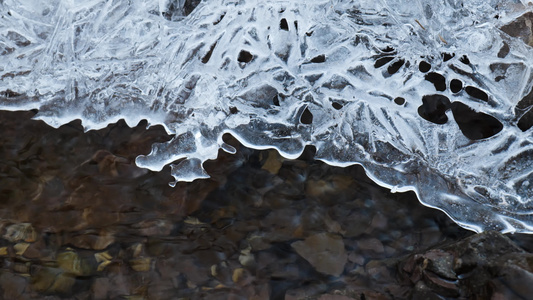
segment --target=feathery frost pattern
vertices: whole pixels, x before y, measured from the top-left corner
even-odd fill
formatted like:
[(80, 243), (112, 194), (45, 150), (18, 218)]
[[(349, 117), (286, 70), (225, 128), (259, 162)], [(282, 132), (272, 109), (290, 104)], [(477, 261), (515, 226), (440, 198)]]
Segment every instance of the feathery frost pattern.
[(307, 144), (316, 147), (316, 158), (333, 165), (361, 164), (376, 182), (395, 191), (414, 190), (423, 204), (443, 210), (459, 224), (474, 231), (493, 229), (533, 233), (533, 113), (529, 110), (533, 102), (532, 48), (520, 39), (508, 35), (500, 29), (531, 9), (530, 3), (508, 0), (416, 0), (305, 1), (213, 0), (209, 1), (97, 0), (5, 0), (0, 2), (0, 108), (7, 110), (40, 110), (36, 117), (55, 127), (80, 118), (87, 130), (101, 128), (122, 118), (131, 126), (146, 118), (151, 125), (162, 124), (174, 138), (167, 143), (154, 145), (151, 154), (137, 158), (137, 165), (159, 171), (164, 165), (172, 163), (172, 174), (178, 182), (208, 177), (202, 166), (203, 161), (216, 158), (218, 150), (236, 151), (222, 140), (222, 134), (231, 133), (247, 146), (258, 149), (274, 148), (287, 158), (297, 158)]

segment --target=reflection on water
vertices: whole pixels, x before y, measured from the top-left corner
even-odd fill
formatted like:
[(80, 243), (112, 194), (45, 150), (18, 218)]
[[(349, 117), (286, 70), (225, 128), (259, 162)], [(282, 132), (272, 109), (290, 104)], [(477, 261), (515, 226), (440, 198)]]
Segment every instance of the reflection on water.
[(413, 193), (392, 194), (372, 183), (360, 167), (335, 168), (312, 160), (307, 152), (298, 160), (284, 160), (274, 151), (254, 151), (243, 147), (229, 137), (227, 141), (239, 149), (235, 156), (221, 152), (217, 160), (208, 162), (206, 168), (213, 178), (189, 183), (180, 183), (174, 188), (167, 186), (171, 179), (168, 168), (158, 173), (137, 168), (133, 162), (136, 155), (149, 153), (151, 144), (170, 139), (160, 127), (145, 129), (146, 123), (130, 129), (122, 121), (102, 130), (84, 133), (80, 124), (76, 122), (54, 129), (39, 121), (30, 120), (32, 112), (0, 112), (0, 263), (0, 291), (2, 299), (57, 299), (61, 298), (78, 299), (303, 299), (345, 299), (341, 295), (360, 299), (409, 297), (414, 284), (400, 280), (397, 265), (406, 255), (471, 234), (449, 221), (443, 213), (420, 206)]

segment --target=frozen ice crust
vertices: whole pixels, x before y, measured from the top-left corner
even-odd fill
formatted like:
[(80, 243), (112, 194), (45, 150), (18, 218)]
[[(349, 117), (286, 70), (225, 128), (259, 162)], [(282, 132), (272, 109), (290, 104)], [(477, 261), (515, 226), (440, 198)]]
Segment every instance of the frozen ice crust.
[(236, 150), (223, 142), (222, 135), (229, 132), (245, 145), (257, 149), (275, 148), (286, 158), (298, 158), (306, 145), (316, 146), (316, 158), (336, 166), (361, 164), (376, 183), (396, 191), (414, 190), (423, 204), (442, 210), (463, 227), (476, 231), (533, 232), (533, 150), (532, 139), (533, 111), (532, 50), (527, 39), (509, 36), (502, 28), (520, 16), (531, 11), (529, 1), (401, 1), (397, 0), (369, 1), (149, 1), (102, 1), (6, 0), (0, 3), (0, 110), (38, 110), (37, 118), (55, 127), (80, 118), (86, 130), (101, 128), (122, 118), (131, 126), (146, 118), (151, 125), (161, 124), (174, 138), (166, 143), (154, 145), (150, 154), (136, 158), (137, 165), (156, 171), (170, 163), (175, 181), (190, 181), (209, 176), (201, 166), (204, 161), (216, 158), (219, 148), (232, 153)]

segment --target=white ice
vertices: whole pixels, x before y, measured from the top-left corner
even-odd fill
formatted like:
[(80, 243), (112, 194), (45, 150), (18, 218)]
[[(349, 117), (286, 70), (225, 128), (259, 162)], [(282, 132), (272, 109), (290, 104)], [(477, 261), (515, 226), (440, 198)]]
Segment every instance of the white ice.
[[(190, 1), (112, 0), (0, 0), (0, 108), (7, 110), (39, 109), (37, 117), (55, 127), (80, 118), (87, 130), (101, 128), (122, 118), (132, 126), (146, 118), (151, 125), (160, 124), (176, 137), (168, 143), (154, 145), (151, 154), (137, 158), (137, 165), (159, 171), (165, 165), (185, 158), (171, 169), (176, 181), (208, 177), (202, 167), (204, 161), (215, 158), (219, 147), (232, 152), (222, 141), (223, 133), (231, 133), (246, 145), (257, 149), (274, 148), (287, 158), (297, 158), (307, 144), (317, 147), (316, 158), (333, 165), (361, 164), (376, 182), (397, 191), (414, 190), (425, 205), (441, 209), (462, 226), (477, 231), (492, 229), (533, 233), (533, 191), (529, 184), (533, 177), (533, 154), (532, 131), (518, 129), (517, 122), (529, 107), (516, 109), (517, 104), (530, 94), (533, 83), (531, 70), (533, 54), (530, 47), (497, 29), (531, 9), (531, 1), (469, 0), (294, 1), (224, 0), (203, 1), (189, 14)], [(474, 112), (493, 117), (504, 128), (493, 135), (478, 139), (465, 136), (451, 108), (445, 111), (447, 122), (440, 124), (426, 120), (419, 113), (423, 97), (436, 94), (446, 96), (456, 108), (463, 104)], [(445, 90), (438, 91), (419, 69), (420, 61), (431, 63), (431, 71), (445, 78)], [(482, 91), (489, 97), (486, 101), (471, 96), (465, 90), (468, 85)], [(459, 92), (451, 92), (451, 79), (461, 80), (463, 87)], [(384, 57), (393, 57), (385, 66), (376, 67), (376, 62)], [(312, 123), (301, 119), (304, 112), (313, 114)], [(443, 53), (455, 54), (450, 60), (444, 62)], [(459, 61), (464, 54), (469, 58), (469, 65)], [(389, 70), (394, 64), (401, 65), (396, 73)], [(406, 99), (403, 105), (393, 101), (399, 97)]]

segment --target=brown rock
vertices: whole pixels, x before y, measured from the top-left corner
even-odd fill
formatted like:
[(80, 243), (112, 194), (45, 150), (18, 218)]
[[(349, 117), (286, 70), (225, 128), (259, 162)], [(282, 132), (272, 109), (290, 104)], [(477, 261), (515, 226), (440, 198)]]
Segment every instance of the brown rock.
[(3, 292), (2, 299), (26, 299), (23, 296), (25, 291), (28, 284), (28, 280), (26, 278), (3, 271), (0, 274), (0, 287)]
[(72, 250), (68, 250), (57, 255), (57, 263), (60, 268), (66, 273), (71, 274), (75, 276), (88, 276), (93, 274), (96, 269), (96, 260), (93, 261), (86, 257), (82, 257), (76, 252)]
[(154, 220), (146, 220), (134, 225), (133, 228), (139, 228), (139, 234), (145, 236), (164, 236), (169, 235), (173, 227), (173, 225), (170, 220), (162, 219), (156, 219)]
[(379, 254), (384, 252), (384, 247), (381, 241), (375, 238), (370, 238), (366, 239), (361, 239), (357, 242), (359, 249), (364, 250), (368, 250), (373, 252)]
[(338, 276), (343, 273), (345, 265), (347, 261), (347, 256), (342, 238), (340, 236), (327, 233), (320, 233), (309, 237), (302, 241), (298, 241), (291, 244), (298, 254), (308, 261), (316, 270), (324, 274)]
[(319, 297), (318, 300), (352, 300), (355, 298), (347, 297), (349, 296), (339, 295), (335, 295), (327, 294)]
[(92, 294), (94, 298), (94, 299), (98, 300), (109, 299), (109, 291), (113, 289), (113, 287), (108, 278), (96, 278), (93, 283), (91, 289)]
[(276, 150), (269, 150), (265, 153), (267, 153), (267, 157), (262, 167), (262, 169), (266, 170), (272, 174), (277, 174), (283, 163), (284, 159)]
[(12, 265), (12, 270), (16, 273), (18, 273), (25, 276), (29, 276), (29, 275), (31, 264), (30, 262), (23, 263), (19, 262), (17, 262)]
[(500, 288), (495, 290), (508, 295), (517, 295), (524, 299), (527, 299), (533, 295), (533, 254), (527, 253), (516, 255), (504, 255), (494, 263), (497, 266), (491, 269), (496, 272), (495, 278), (490, 281), (494, 284), (498, 282), (504, 284)]
[(451, 280), (443, 278), (436, 274), (430, 271), (424, 272), (425, 280), (426, 284), (430, 287), (436, 292), (440, 295), (447, 297), (451, 297), (455, 298), (459, 296), (459, 288), (457, 280)]
[(107, 296), (103, 299), (114, 299), (126, 295), (130, 295), (133, 289), (133, 283), (129, 280), (130, 274), (127, 269), (126, 265), (120, 265), (117, 264), (108, 266), (108, 276), (103, 278), (98, 278), (103, 280), (99, 281), (95, 281), (95, 284), (93, 285), (93, 289), (99, 290), (98, 293)]
[(434, 249), (425, 253), (423, 257), (427, 260), (427, 269), (430, 270), (439, 276), (452, 280), (457, 279), (456, 273), (453, 269), (454, 263), (454, 258), (452, 254), (448, 252), (443, 251), (439, 249)]
[(365, 257), (361, 255), (357, 254), (353, 252), (349, 254), (348, 259), (349, 261), (354, 263), (358, 265), (363, 265), (365, 262)]
[(101, 230), (94, 244), (92, 245), (92, 249), (97, 250), (103, 250), (113, 243), (115, 240), (114, 233), (106, 230)]
[(72, 292), (72, 288), (74, 285), (76, 280), (75, 279), (73, 275), (64, 273), (60, 273), (55, 279), (55, 280), (52, 285), (48, 290), (49, 292), (56, 293), (65, 294), (69, 294)]
[(18, 243), (13, 246), (13, 250), (14, 249), (16, 255), (20, 256), (24, 254), (30, 245), (29, 243)]
[(77, 248), (98, 250), (99, 249), (94, 249), (94, 244), (95, 246), (97, 239), (98, 241), (98, 236), (94, 234), (86, 233), (82, 233), (84, 234), (78, 234), (69, 238), (68, 239), (68, 243)]
[(388, 219), (382, 214), (380, 213), (378, 213), (374, 215), (371, 222), (371, 227), (374, 228), (382, 230), (384, 230), (387, 228), (388, 224)]
[(245, 276), (245, 269), (242, 268), (238, 268), (233, 271), (232, 279), (234, 283), (237, 283), (243, 280)]
[(279, 209), (274, 211), (265, 217), (261, 222), (261, 226), (269, 231), (263, 237), (263, 242), (283, 242), (294, 238), (294, 234), (298, 231), (299, 226), (299, 222), (295, 222), (295, 220), (299, 220), (301, 213), (294, 209)]
[(30, 223), (19, 223), (17, 224), (12, 224), (6, 228), (6, 233), (2, 236), (7, 240), (13, 242), (25, 241), (26, 242), (35, 242), (37, 237), (35, 230)]
[(388, 283), (395, 282), (395, 275), (398, 262), (396, 259), (385, 259), (381, 260), (372, 260), (368, 262), (365, 266), (365, 270), (367, 275), (375, 282)]
[(46, 245), (42, 239), (40, 239), (36, 242), (30, 244), (28, 248), (24, 251), (23, 256), (26, 258), (30, 259), (34, 259), (43, 257), (46, 253), (50, 253), (53, 252), (49, 249), (46, 249)]
[(130, 265), (133, 270), (137, 272), (146, 272), (150, 270), (152, 265), (152, 259), (148, 257), (139, 257), (141, 258), (137, 258), (130, 260)]
[(97, 266), (97, 271), (100, 272), (104, 270), (106, 266), (107, 266), (112, 263), (112, 257), (106, 250), (105, 252), (95, 253), (94, 256)]
[(56, 268), (51, 268), (45, 267), (38, 270), (36, 274), (32, 278), (32, 288), (37, 291), (41, 292), (45, 292), (50, 290), (55, 281), (58, 276), (62, 273), (60, 269)]
[(530, 265), (525, 257), (531, 255), (526, 253), (508, 238), (500, 233), (494, 232), (486, 232), (474, 235), (439, 249), (433, 249), (421, 254), (412, 255), (404, 261), (399, 269), (403, 276), (407, 276), (415, 287), (413, 298), (434, 298), (438, 295), (444, 297), (456, 297), (463, 296), (467, 297), (491, 298), (492, 294), (501, 295), (530, 295), (532, 291), (529, 287), (533, 285), (533, 277)]
[(510, 23), (501, 27), (500, 29), (511, 36), (519, 38), (526, 44), (533, 46), (533, 12), (528, 12), (521, 16), (516, 19)]

